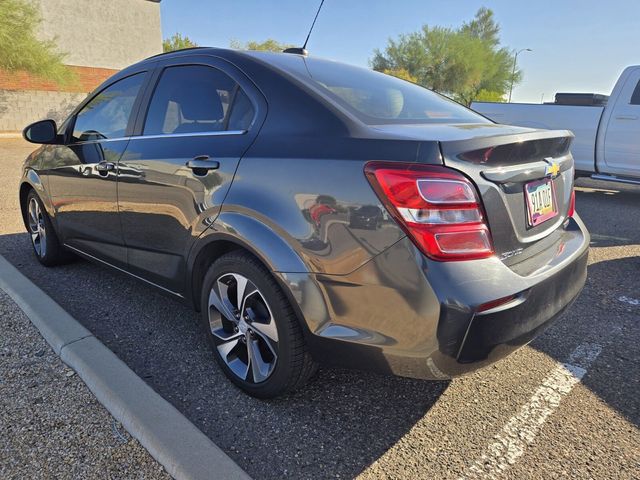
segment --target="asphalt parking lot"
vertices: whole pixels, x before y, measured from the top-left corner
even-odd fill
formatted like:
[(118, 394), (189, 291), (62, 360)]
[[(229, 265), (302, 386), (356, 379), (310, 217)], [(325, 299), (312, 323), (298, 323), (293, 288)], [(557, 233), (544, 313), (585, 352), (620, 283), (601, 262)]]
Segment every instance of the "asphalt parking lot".
[(0, 140), (0, 160), (4, 177), (0, 191), (0, 252), (110, 348), (153, 388), (176, 407), (254, 478), (497, 478), (636, 478), (640, 477), (640, 217), (640, 188), (580, 179), (576, 207), (592, 234), (589, 275), (583, 294), (557, 324), (532, 343), (500, 363), (472, 375), (449, 382), (426, 382), (341, 370), (323, 369), (305, 390), (275, 401), (260, 401), (242, 394), (222, 376), (211, 356), (194, 312), (139, 282), (84, 261), (53, 269), (42, 268), (35, 258), (18, 214), (17, 189), (20, 164), (32, 147), (18, 140)]

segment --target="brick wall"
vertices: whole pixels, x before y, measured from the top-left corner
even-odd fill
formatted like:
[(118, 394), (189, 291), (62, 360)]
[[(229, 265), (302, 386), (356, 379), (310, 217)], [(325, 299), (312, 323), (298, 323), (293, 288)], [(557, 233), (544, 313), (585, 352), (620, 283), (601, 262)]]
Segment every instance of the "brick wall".
[(25, 72), (10, 73), (0, 69), (0, 90), (23, 91), (28, 90), (47, 91), (70, 92), (81, 92), (86, 93), (90, 92), (108, 78), (118, 71), (114, 69), (74, 66), (67, 66), (74, 74), (74, 80), (65, 85), (60, 85), (32, 75)]

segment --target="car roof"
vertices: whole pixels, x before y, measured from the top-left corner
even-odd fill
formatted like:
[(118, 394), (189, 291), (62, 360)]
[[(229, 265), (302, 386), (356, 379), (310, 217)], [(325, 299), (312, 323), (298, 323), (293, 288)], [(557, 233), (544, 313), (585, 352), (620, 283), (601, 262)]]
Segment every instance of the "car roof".
[(273, 62), (274, 63), (282, 63), (284, 62), (276, 60), (281, 57), (303, 57), (302, 55), (279, 52), (242, 50), (238, 49), (214, 47), (191, 47), (167, 52), (163, 52), (149, 57), (135, 64), (138, 65), (148, 62), (166, 58), (175, 58), (188, 55), (199, 54), (212, 54), (224, 58), (232, 56), (243, 55)]
[(127, 68), (139, 67), (147, 63), (163, 59), (179, 58), (183, 56), (188, 56), (196, 54), (213, 55), (230, 61), (241, 57), (247, 60), (272, 66), (284, 71), (296, 71), (300, 72), (304, 67), (304, 62), (327, 62), (332, 60), (322, 58), (292, 53), (266, 51), (244, 50), (226, 48), (210, 47), (191, 47), (174, 51), (161, 53), (147, 58)]

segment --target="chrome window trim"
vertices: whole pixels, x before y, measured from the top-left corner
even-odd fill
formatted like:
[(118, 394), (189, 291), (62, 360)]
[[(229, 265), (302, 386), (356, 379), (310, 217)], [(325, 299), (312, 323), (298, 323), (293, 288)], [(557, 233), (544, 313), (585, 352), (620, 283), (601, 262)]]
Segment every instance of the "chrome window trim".
[(138, 139), (169, 138), (191, 137), (210, 136), (242, 135), (247, 133), (247, 130), (230, 130), (228, 131), (218, 131), (196, 132), (187, 133), (169, 134), (140, 135), (136, 135), (112, 138), (89, 140), (79, 142), (75, 142), (70, 145), (74, 145), (99, 143)]
[(113, 142), (118, 141), (129, 140), (130, 137), (116, 137), (114, 138), (98, 139), (92, 140), (78, 141), (69, 143), (66, 145), (78, 145), (91, 144), (100, 143)]
[(248, 130), (222, 130), (220, 131), (213, 131), (199, 132), (164, 134), (142, 135), (137, 135), (129, 137), (132, 139), (143, 139), (172, 138), (189, 137), (212, 136), (240, 135), (246, 134)]

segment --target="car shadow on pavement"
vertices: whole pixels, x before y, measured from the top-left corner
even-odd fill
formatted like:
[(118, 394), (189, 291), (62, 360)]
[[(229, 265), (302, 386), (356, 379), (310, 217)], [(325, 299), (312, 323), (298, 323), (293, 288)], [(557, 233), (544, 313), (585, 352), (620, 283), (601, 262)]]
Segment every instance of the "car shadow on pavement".
[[(599, 262), (589, 266), (587, 283), (579, 298), (558, 320), (550, 329), (532, 342), (531, 346), (562, 363), (567, 361), (570, 353), (580, 344), (596, 344), (602, 350), (580, 382), (629, 422), (640, 428), (640, 398), (637, 394), (640, 388), (640, 351), (637, 346), (640, 340), (640, 330), (637, 325), (640, 318), (640, 283), (637, 278), (640, 267), (640, 256)], [(621, 279), (633, 279), (634, 285), (625, 284)], [(625, 295), (630, 290), (635, 292), (636, 298)]]
[(447, 381), (430, 382), (338, 369), (322, 369), (309, 385), (299, 391), (279, 399), (262, 401), (246, 396), (226, 379), (217, 366), (201, 331), (197, 314), (189, 308), (136, 280), (85, 261), (48, 269), (41, 266), (32, 254), (29, 237), (25, 234), (0, 235), (0, 253), (18, 268), (95, 335), (153, 388), (178, 409), (251, 475), (257, 478), (350, 478), (356, 476), (398, 442), (431, 408), (449, 385)]

